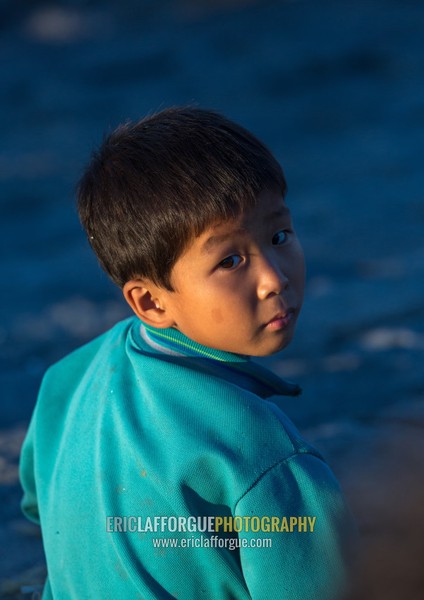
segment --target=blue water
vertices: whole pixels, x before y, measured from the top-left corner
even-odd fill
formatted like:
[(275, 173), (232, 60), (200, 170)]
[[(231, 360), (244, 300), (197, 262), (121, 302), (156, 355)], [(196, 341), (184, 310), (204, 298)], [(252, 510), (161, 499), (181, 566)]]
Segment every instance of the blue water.
[(197, 2), (192, 1), (144, 2), (58, 2), (51, 9), (37, 2), (19, 8), (3, 5), (0, 9), (0, 50), (3, 57), (0, 122), (2, 144), (0, 148), (1, 296), (0, 329), (0, 421), (3, 427), (29, 418), (43, 372), (48, 365), (128, 314), (121, 296), (98, 267), (78, 223), (74, 203), (74, 187), (89, 154), (105, 131), (123, 121), (172, 104), (191, 103), (218, 109), (252, 130), (270, 146), (285, 168), (290, 190), (288, 198), (308, 260), (307, 299), (295, 342), (281, 357), (267, 361), (280, 373), (298, 381), (304, 388), (303, 400), (288, 403), (288, 412), (301, 424), (340, 417), (367, 418), (389, 403), (414, 399), (423, 393), (424, 305), (424, 216), (422, 160), (424, 141), (424, 3), (387, 1)]

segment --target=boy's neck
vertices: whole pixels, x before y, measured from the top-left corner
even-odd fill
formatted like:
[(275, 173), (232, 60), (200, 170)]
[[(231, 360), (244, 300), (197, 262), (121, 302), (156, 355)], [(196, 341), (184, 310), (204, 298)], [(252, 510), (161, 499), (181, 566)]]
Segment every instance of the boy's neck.
[(187, 356), (199, 356), (223, 362), (247, 362), (250, 358), (244, 355), (232, 353), (204, 346), (187, 337), (181, 332), (174, 328), (167, 328), (161, 329), (150, 326), (142, 322), (141, 327), (141, 334), (147, 343), (167, 353)]
[[(236, 383), (242, 387), (264, 398), (277, 395), (298, 396), (301, 392), (301, 388), (296, 384), (284, 380), (255, 362), (250, 360), (249, 356), (230, 353), (201, 345), (186, 336), (176, 329), (170, 328), (160, 329), (149, 326), (138, 320), (137, 332), (143, 342), (158, 352), (177, 357), (184, 357), (206, 359), (202, 361), (203, 366), (210, 361), (211, 368), (214, 370), (220, 367), (220, 376), (232, 383)], [(217, 363), (213, 367), (213, 360)]]

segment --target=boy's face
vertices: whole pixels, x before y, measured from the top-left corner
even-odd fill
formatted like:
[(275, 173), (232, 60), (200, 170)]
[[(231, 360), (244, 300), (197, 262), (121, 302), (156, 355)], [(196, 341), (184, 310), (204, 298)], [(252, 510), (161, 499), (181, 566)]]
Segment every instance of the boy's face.
[(175, 264), (171, 274), (171, 281), (175, 291), (163, 291), (162, 300), (168, 316), (172, 317), (173, 325), (190, 338), (203, 345), (233, 353), (257, 356), (266, 356), (281, 350), (291, 341), (303, 300), (305, 275), (303, 251), (294, 231), (290, 215), (283, 198), (278, 192), (263, 191), (255, 208), (233, 220), (209, 228), (197, 237)]

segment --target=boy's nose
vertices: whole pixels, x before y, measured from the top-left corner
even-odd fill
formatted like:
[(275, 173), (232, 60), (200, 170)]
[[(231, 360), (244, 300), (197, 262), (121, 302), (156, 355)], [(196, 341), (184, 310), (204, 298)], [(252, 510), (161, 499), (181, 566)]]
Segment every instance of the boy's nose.
[(287, 288), (289, 281), (281, 266), (270, 260), (265, 258), (258, 267), (259, 271), (258, 286), (258, 296), (261, 300), (273, 295), (277, 295)]

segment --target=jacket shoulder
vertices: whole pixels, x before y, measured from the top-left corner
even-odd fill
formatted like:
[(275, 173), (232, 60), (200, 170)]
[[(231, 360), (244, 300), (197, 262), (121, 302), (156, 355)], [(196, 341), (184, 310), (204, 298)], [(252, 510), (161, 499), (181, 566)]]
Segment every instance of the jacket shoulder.
[(134, 318), (131, 317), (118, 323), (109, 330), (73, 351), (49, 367), (45, 372), (40, 390), (41, 393), (54, 382), (54, 386), (59, 388), (70, 387), (76, 387), (86, 372), (94, 368), (96, 364), (100, 364), (109, 359), (111, 355), (117, 352), (119, 353), (125, 343), (125, 339), (128, 331), (134, 323)]

